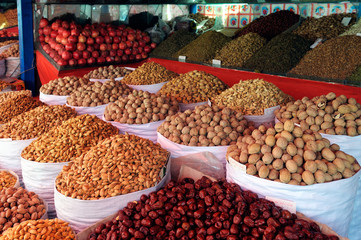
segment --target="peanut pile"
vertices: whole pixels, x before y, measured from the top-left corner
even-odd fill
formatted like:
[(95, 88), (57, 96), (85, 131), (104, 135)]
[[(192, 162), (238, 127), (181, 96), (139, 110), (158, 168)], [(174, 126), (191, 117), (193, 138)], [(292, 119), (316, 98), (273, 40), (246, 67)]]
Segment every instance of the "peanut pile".
[(295, 125), (291, 120), (287, 120), (284, 124), (280, 122), (276, 123), (275, 127), (266, 129), (264, 126), (254, 130), (251, 135), (239, 137), (236, 144), (229, 147), (227, 153), (227, 158), (231, 157), (235, 160), (247, 166), (247, 174), (254, 175), (258, 177), (283, 183), (295, 185), (308, 185), (327, 182), (351, 177), (360, 169), (360, 165), (353, 156), (347, 154), (340, 150), (339, 146), (335, 144), (330, 145), (329, 140), (325, 139), (318, 133), (308, 129), (305, 130)]
[(91, 147), (96, 145), (100, 141), (111, 136), (118, 133), (118, 130), (110, 124), (103, 121), (93, 115), (91, 116), (86, 114), (69, 119), (65, 121), (59, 126), (45, 133), (23, 150), (21, 156), (25, 159), (32, 161), (49, 163), (64, 162), (72, 161), (75, 158), (88, 151)]
[(7, 230), (0, 236), (0, 240), (28, 239), (51, 240), (75, 240), (76, 238), (74, 233), (72, 229), (70, 228), (68, 223), (63, 221), (59, 219), (53, 219), (49, 220), (49, 219), (44, 220), (40, 219), (41, 220), (30, 220), (23, 222), (17, 226), (11, 228)]
[(361, 135), (361, 105), (353, 98), (347, 98), (344, 94), (337, 97), (335, 93), (331, 92), (326, 95), (317, 96), (311, 99), (305, 97), (300, 100), (288, 103), (287, 105), (275, 111), (275, 115), (281, 122), (285, 122), (287, 120), (291, 120), (295, 123), (300, 124), (302, 128), (311, 130), (316, 132), (337, 135), (345, 135), (352, 136)]
[(48, 83), (41, 86), (40, 91), (41, 93), (51, 95), (65, 96), (69, 95), (79, 87), (83, 86), (87, 84), (88, 84), (89, 80), (85, 78), (80, 78), (73, 76), (65, 76), (67, 77), (59, 78), (52, 80)]
[(178, 113), (172, 116), (168, 116), (161, 126), (158, 127), (158, 132), (170, 140), (176, 143), (189, 146), (224, 146), (236, 143), (237, 138), (242, 134), (249, 134), (254, 128), (245, 120), (242, 114), (234, 111), (228, 108), (220, 108), (216, 106), (201, 105), (203, 106), (198, 106), (193, 110), (187, 110), (182, 113)]
[(0, 104), (0, 124), (3, 124), (10, 121), (12, 118), (18, 115), (35, 108), (44, 105), (43, 103), (37, 100), (36, 100), (30, 96), (24, 95), (18, 95), (5, 101)]
[(194, 70), (190, 72), (180, 75), (164, 85), (159, 92), (161, 94), (176, 98), (179, 102), (188, 104), (193, 103), (203, 102), (219, 94), (223, 91), (228, 88), (219, 78), (208, 73), (201, 71)]
[(13, 118), (7, 123), (0, 127), (0, 138), (10, 138), (13, 140), (24, 140), (38, 137), (40, 136), (54, 127), (62, 124), (62, 122), (77, 115), (75, 111), (71, 108), (66, 106), (55, 105), (53, 106), (40, 106), (36, 108), (29, 111), (23, 113)]
[(14, 175), (9, 172), (5, 170), (1, 170), (3, 171), (0, 171), (0, 191), (4, 189), (5, 188), (14, 187), (16, 183), (17, 179)]
[(89, 82), (85, 85), (81, 86), (71, 93), (67, 100), (67, 104), (73, 106), (89, 107), (93, 107), (102, 105), (107, 104), (111, 102), (115, 102), (120, 97), (128, 95), (132, 90), (127, 85), (120, 81), (116, 81), (113, 79), (104, 83), (98, 82)]
[(168, 158), (168, 152), (156, 144), (149, 140), (133, 135), (116, 135), (101, 142), (86, 153), (67, 165), (63, 169), (56, 179), (56, 187), (59, 192), (68, 197), (86, 200), (91, 200), (102, 199), (138, 191), (152, 187), (160, 180), (159, 175)]
[(4, 89), (10, 85), (10, 84), (4, 81), (1, 81), (0, 79), (0, 91), (4, 90)]
[(22, 90), (20, 91), (13, 91), (0, 94), (0, 104), (10, 99), (20, 95), (23, 95), (31, 97), (32, 96), (32, 92), (29, 90)]
[(46, 211), (45, 206), (43, 202), (34, 192), (30, 192), (21, 187), (17, 188), (12, 187), (0, 190), (0, 233), (1, 233), (9, 228), (17, 226), (22, 222), (29, 220), (38, 220), (44, 215)]
[(168, 116), (173, 115), (178, 112), (179, 108), (178, 103), (175, 99), (169, 98), (163, 95), (159, 95), (153, 94), (146, 92), (133, 90), (133, 92), (129, 95), (127, 97), (121, 98), (114, 103), (110, 103), (106, 108), (104, 114), (105, 120), (110, 121), (114, 121), (125, 124), (144, 124), (152, 122), (163, 120)]
[(13, 45), (9, 48), (0, 54), (0, 59), (4, 58), (13, 57), (19, 57), (19, 44), (17, 43)]
[(116, 67), (112, 65), (108, 66), (100, 67), (99, 68), (92, 71), (91, 71), (83, 76), (84, 78), (93, 79), (113, 79), (123, 77), (127, 74), (132, 72), (132, 70), (127, 69), (123, 67)]
[(126, 75), (122, 80), (122, 82), (123, 82), (130, 85), (150, 85), (164, 82), (169, 81), (173, 78), (177, 76), (178, 76), (178, 74), (169, 70), (168, 70), (163, 66), (157, 63), (153, 62), (147, 62), (133, 71), (133, 72)]
[(264, 109), (284, 104), (292, 100), (292, 97), (286, 94), (273, 84), (263, 80), (264, 79), (254, 79), (252, 80), (240, 81), (239, 83), (234, 85), (230, 88), (221, 93), (214, 98), (214, 102), (219, 106), (223, 106), (228, 107), (236, 111), (240, 111), (244, 115), (264, 115)]

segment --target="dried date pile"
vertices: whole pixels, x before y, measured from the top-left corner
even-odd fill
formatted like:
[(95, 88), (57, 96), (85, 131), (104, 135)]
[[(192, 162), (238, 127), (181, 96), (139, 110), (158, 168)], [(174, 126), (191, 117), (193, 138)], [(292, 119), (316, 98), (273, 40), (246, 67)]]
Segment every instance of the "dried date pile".
[(244, 65), (245, 68), (254, 70), (262, 72), (275, 73), (281, 74), (286, 73), (295, 66), (306, 53), (306, 52), (310, 50), (310, 47), (313, 42), (307, 40), (297, 35), (293, 34), (286, 33), (277, 36), (269, 42), (262, 48), (251, 57)]
[(351, 35), (347, 35), (331, 39), (323, 43), (312, 50), (306, 53), (299, 63), (289, 73), (289, 75), (296, 75), (304, 77), (315, 77), (329, 79), (333, 79), (344, 80), (352, 74), (361, 63), (361, 37)]
[(246, 240), (263, 239), (269, 240), (274, 239), (278, 240), (295, 239), (318, 239), (333, 240), (340, 239), (336, 236), (328, 236), (322, 233), (319, 226), (314, 222), (301, 219), (294, 214), (277, 206), (272, 202), (259, 197), (251, 191), (242, 191), (239, 186), (223, 181), (213, 181), (204, 177), (197, 181), (187, 178), (177, 183), (172, 181), (159, 191), (153, 192), (148, 195), (142, 195), (139, 202), (131, 202), (110, 221), (98, 225), (88, 237), (89, 240), (104, 239), (168, 239), (172, 240), (181, 239), (220, 239), (235, 240), (242, 239)]

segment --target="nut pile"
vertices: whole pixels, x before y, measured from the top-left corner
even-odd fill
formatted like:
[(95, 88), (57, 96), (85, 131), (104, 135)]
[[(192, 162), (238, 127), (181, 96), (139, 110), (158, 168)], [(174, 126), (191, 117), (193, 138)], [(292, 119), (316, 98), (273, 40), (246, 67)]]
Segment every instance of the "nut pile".
[(17, 179), (14, 175), (9, 172), (5, 170), (1, 170), (0, 173), (0, 191), (6, 188), (13, 187), (15, 186)]
[(9, 41), (0, 42), (0, 47), (3, 47), (10, 44), (14, 43), (18, 43), (20, 41), (16, 40), (7, 40)]
[(193, 110), (187, 110), (183, 113), (179, 113), (175, 115), (166, 118), (166, 120), (158, 128), (158, 132), (171, 141), (179, 144), (191, 146), (226, 146), (235, 143), (238, 137), (242, 134), (249, 134), (255, 128), (252, 126), (248, 127), (248, 123), (239, 112), (235, 112), (228, 108), (220, 108), (216, 106), (201, 105), (203, 106), (198, 106)]
[(180, 75), (164, 85), (159, 92), (161, 94), (176, 98), (180, 102), (185, 104), (203, 102), (219, 94), (223, 91), (229, 87), (218, 78), (208, 73), (201, 71), (194, 70), (194, 71), (183, 74)]
[(222, 49), (218, 51), (214, 59), (221, 60), (221, 64), (225, 66), (243, 67), (244, 63), (266, 44), (267, 40), (256, 33), (249, 33), (238, 38), (233, 40), (225, 45)]
[(0, 91), (1, 91), (8, 87), (10, 84), (4, 81), (1, 81), (0, 79)]
[(36, 108), (29, 111), (23, 113), (13, 118), (5, 124), (0, 128), (0, 138), (10, 138), (13, 140), (23, 140), (35, 138), (40, 136), (54, 127), (62, 124), (62, 122), (77, 115), (75, 111), (71, 108), (66, 106), (55, 105), (53, 106), (40, 106)]
[(17, 96), (22, 95), (30, 97), (32, 96), (32, 92), (29, 90), (23, 90), (19, 91), (13, 91), (0, 94), (0, 104), (1, 104), (8, 100)]
[[(357, 16), (356, 14), (346, 13), (341, 14), (334, 14), (317, 18), (309, 17), (295, 30), (292, 32), (303, 37), (310, 40), (314, 41), (318, 38), (325, 39), (329, 39), (334, 38), (338, 36), (346, 30), (356, 22)], [(352, 18), (348, 26), (343, 25), (341, 22), (344, 17), (350, 17)]]
[(120, 97), (127, 95), (133, 90), (121, 81), (116, 81), (113, 79), (109, 80), (104, 83), (100, 82), (89, 82), (85, 85), (79, 87), (71, 93), (67, 100), (67, 104), (71, 106), (94, 107), (110, 103), (116, 101)]
[(0, 233), (1, 233), (9, 228), (17, 226), (22, 222), (29, 220), (38, 220), (44, 215), (46, 211), (44, 203), (34, 192), (30, 192), (21, 187), (17, 188), (12, 187), (10, 188), (1, 189), (0, 194)]
[(161, 148), (159, 144), (155, 144), (151, 141), (134, 135), (127, 135), (116, 135), (101, 142), (86, 153), (72, 162), (65, 166), (56, 179), (56, 187), (59, 192), (68, 197), (86, 200), (91, 200), (102, 199), (142, 190), (152, 187), (160, 180), (159, 173), (165, 165), (168, 158), (168, 152)]
[(178, 59), (179, 56), (186, 56), (186, 61), (195, 62), (208, 62), (212, 60), (215, 56), (217, 51), (221, 49), (225, 44), (232, 40), (223, 34), (215, 31), (208, 31), (203, 34), (187, 45), (174, 54), (173, 57)]
[(228, 107), (232, 109), (245, 115), (264, 115), (264, 109), (284, 104), (292, 100), (292, 97), (286, 94), (273, 84), (263, 80), (264, 79), (254, 79), (252, 80), (240, 81), (239, 83), (234, 85), (217, 96), (213, 100), (216, 105)]
[(19, 44), (17, 43), (13, 45), (9, 48), (0, 54), (0, 59), (4, 58), (13, 57), (19, 57)]
[(259, 72), (278, 73), (284, 74), (296, 66), (300, 60), (310, 49), (312, 42), (303, 38), (303, 37), (293, 34), (289, 34), (281, 34), (275, 37), (268, 43), (256, 53), (244, 64), (244, 68), (255, 70)]
[(130, 202), (111, 220), (97, 226), (87, 239), (91, 240), (102, 239), (225, 239), (229, 240), (246, 239), (252, 240), (259, 239), (317, 239), (338, 240), (338, 236), (328, 236), (322, 233), (319, 226), (314, 222), (304, 220), (277, 206), (272, 202), (263, 198), (259, 198), (256, 194), (250, 191), (244, 191), (237, 185), (222, 181), (212, 182), (209, 178), (204, 177), (197, 181), (187, 178), (179, 182), (170, 181), (164, 188), (146, 195), (142, 195), (139, 202)]
[(105, 120), (110, 121), (115, 121), (124, 124), (144, 124), (164, 120), (167, 116), (171, 116), (177, 113), (179, 109), (178, 102), (174, 99), (169, 98), (163, 95), (157, 95), (142, 91), (134, 91), (126, 97), (120, 99), (113, 103), (110, 103), (106, 108), (104, 114)]
[(331, 92), (326, 95), (317, 96), (311, 99), (305, 97), (300, 100), (288, 103), (287, 105), (275, 111), (275, 116), (282, 122), (289, 120), (301, 125), (302, 129), (310, 129), (316, 132), (337, 135), (347, 135), (352, 136), (361, 135), (361, 105), (353, 98), (347, 98), (344, 94), (337, 97), (335, 93)]
[(29, 96), (25, 95), (18, 95), (16, 96), (8, 99), (0, 104), (0, 124), (3, 124), (10, 121), (12, 118), (18, 115), (35, 108), (44, 105), (43, 103)]
[(75, 240), (76, 238), (74, 233), (72, 229), (70, 228), (68, 223), (63, 221), (59, 219), (53, 219), (49, 220), (49, 219), (44, 220), (40, 219), (41, 220), (30, 220), (23, 222), (15, 227), (13, 227), (7, 230), (0, 236), (0, 240), (28, 239), (51, 240), (55, 240), (59, 239), (66, 240)]
[(351, 177), (361, 168), (355, 158), (341, 151), (338, 145), (334, 144), (330, 145), (329, 140), (323, 138), (320, 134), (309, 129), (304, 130), (300, 127), (294, 125), (293, 121), (288, 120), (284, 123), (280, 122), (276, 123), (275, 127), (266, 129), (264, 126), (254, 130), (251, 135), (239, 137), (236, 144), (229, 147), (227, 153), (227, 158), (231, 157), (235, 160), (247, 166), (247, 174), (254, 175), (258, 177), (283, 183), (297, 185), (309, 185), (317, 183), (322, 183)]
[(55, 79), (50, 81), (50, 82), (41, 86), (40, 91), (41, 93), (51, 95), (65, 96), (69, 95), (79, 87), (83, 86), (89, 83), (89, 80), (85, 78), (80, 78), (73, 76), (65, 76), (67, 77), (59, 78)]
[(329, 79), (335, 79), (344, 80), (352, 74), (361, 63), (361, 46), (361, 37), (351, 35), (347, 35), (331, 39), (323, 43), (307, 53), (301, 60), (296, 67), (293, 68), (289, 73), (290, 75), (307, 76)]
[(113, 79), (123, 77), (127, 74), (132, 72), (133, 71), (123, 67), (116, 67), (112, 65), (108, 66), (100, 67), (99, 68), (92, 71), (91, 71), (83, 76), (84, 78), (93, 79)]
[(69, 119), (65, 121), (59, 126), (50, 130), (42, 135), (23, 150), (21, 156), (25, 159), (32, 161), (49, 163), (64, 162), (72, 161), (75, 158), (88, 151), (91, 147), (96, 145), (100, 141), (113, 135), (118, 133), (118, 130), (110, 124), (103, 121), (93, 115), (88, 115), (86, 114)]
[(163, 66), (157, 63), (153, 62), (146, 62), (141, 66), (136, 69), (131, 73), (127, 74), (122, 80), (124, 83), (132, 85), (149, 85), (156, 84), (168, 81), (177, 76), (178, 76), (178, 74), (169, 70), (168, 70)]
[(251, 32), (256, 33), (265, 38), (269, 40), (288, 29), (299, 21), (300, 16), (291, 11), (286, 10), (282, 10), (270, 14), (266, 16), (258, 18), (250, 23), (244, 28), (239, 30), (235, 35), (239, 37), (246, 34)]

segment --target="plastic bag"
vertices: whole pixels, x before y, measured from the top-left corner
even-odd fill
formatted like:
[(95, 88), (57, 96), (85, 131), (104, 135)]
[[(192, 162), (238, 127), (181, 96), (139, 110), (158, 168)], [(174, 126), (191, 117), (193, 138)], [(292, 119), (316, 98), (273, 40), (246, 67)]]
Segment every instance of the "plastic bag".
[(39, 100), (49, 105), (62, 105), (66, 104), (66, 101), (68, 96), (63, 96), (53, 95), (45, 94), (41, 92), (40, 92), (39, 96)]
[(360, 171), (351, 178), (339, 180), (331, 182), (311, 185), (307, 186), (298, 186), (280, 183), (272, 181), (249, 175), (243, 172), (238, 170), (233, 166), (227, 162), (226, 169), (228, 181), (236, 183), (242, 188), (252, 191), (262, 196), (268, 196), (287, 200), (295, 202), (297, 210), (298, 211), (313, 219), (329, 226), (336, 232), (342, 236), (347, 236), (351, 220), (353, 207), (360, 175), (361, 171)]
[(105, 111), (105, 109), (108, 104), (106, 104), (94, 107), (77, 107), (66, 104), (66, 106), (73, 108), (79, 115), (87, 114), (91, 115), (95, 115), (99, 118), (101, 119)]
[(54, 188), (55, 180), (57, 176), (61, 171), (63, 167), (70, 162), (52, 163), (43, 163), (32, 161), (27, 160), (21, 157), (21, 164), (23, 180), (26, 189), (34, 192), (40, 196), (48, 205), (48, 214), (50, 218), (56, 217), (54, 202)]
[(154, 94), (158, 92), (162, 87), (164, 85), (169, 82), (167, 81), (168, 82), (157, 83), (159, 84), (145, 85), (132, 85), (126, 84), (131, 88), (137, 90), (139, 90), (146, 91), (150, 93), (154, 93)]
[(192, 103), (191, 104), (179, 103), (181, 113), (182, 112), (183, 112), (189, 109), (192, 110), (194, 110), (196, 106), (206, 105), (210, 103), (207, 101), (204, 102)]
[(172, 159), (171, 166), (171, 170), (172, 180), (178, 181), (184, 178), (189, 177), (194, 179), (195, 181), (199, 179), (203, 176), (206, 176), (212, 180), (225, 179), (225, 170), (223, 164), (217, 159), (215, 155), (210, 152), (203, 152), (199, 153), (191, 154), (176, 158)]
[(17, 181), (16, 179), (16, 182), (13, 187), (17, 188), (21, 187), (20, 186), (19, 176), (13, 171), (6, 169), (0, 169), (0, 173), (2, 171), (10, 172), (9, 173), (16, 177)]
[(74, 231), (78, 232), (95, 223), (106, 217), (115, 213), (126, 206), (127, 206), (128, 202), (140, 200), (141, 195), (150, 193), (158, 190), (166, 184), (170, 179), (170, 162), (168, 159), (165, 176), (163, 178), (157, 185), (148, 189), (135, 192), (127, 194), (103, 199), (97, 200), (83, 200), (67, 197), (60, 193), (55, 188), (54, 193), (55, 206), (58, 218), (68, 222)]
[(157, 129), (165, 120), (143, 124), (123, 124), (118, 122), (112, 121), (106, 121), (103, 114), (102, 119), (103, 120), (111, 124), (116, 127), (121, 131), (119, 132), (123, 134), (126, 132), (129, 134), (133, 134), (150, 140), (155, 143), (157, 142)]
[(218, 160), (220, 160), (223, 165), (225, 166), (226, 162), (226, 153), (229, 146), (217, 146), (205, 147), (197, 146), (188, 146), (175, 143), (169, 140), (162, 135), (158, 132), (157, 133), (157, 141), (161, 146), (163, 148), (167, 150), (171, 153), (172, 157), (173, 158), (177, 158), (183, 156), (185, 156), (191, 154), (203, 152), (210, 152), (216, 156)]
[(4, 76), (6, 71), (5, 59), (0, 59), (0, 76)]
[(265, 109), (263, 115), (244, 115), (244, 117), (247, 121), (251, 121), (254, 122), (255, 126), (256, 127), (257, 127), (263, 124), (264, 125), (267, 127), (269, 127), (274, 126), (275, 122), (275, 117), (274, 112), (275, 110), (280, 108), (280, 106), (278, 105), (273, 107)]
[(21, 153), (30, 143), (36, 139), (36, 138), (32, 139), (24, 140), (0, 139), (0, 168), (8, 169), (13, 171), (18, 175), (21, 187), (22, 186), (23, 186), (22, 176), (21, 165)]

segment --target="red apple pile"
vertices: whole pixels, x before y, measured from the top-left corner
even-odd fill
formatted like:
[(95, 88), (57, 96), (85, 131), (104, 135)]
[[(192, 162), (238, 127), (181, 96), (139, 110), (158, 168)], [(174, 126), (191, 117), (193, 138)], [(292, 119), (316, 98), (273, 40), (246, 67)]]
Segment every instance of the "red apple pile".
[(0, 31), (0, 38), (5, 37), (14, 37), (18, 36), (18, 33), (16, 32), (10, 32), (5, 29), (1, 30)]
[(99, 23), (87, 24), (84, 26), (79, 25), (74, 22), (63, 21), (59, 19), (50, 24), (47, 18), (41, 18), (39, 25), (39, 40), (42, 47), (47, 54), (61, 66), (69, 66), (100, 65), (106, 63), (124, 63), (138, 61), (147, 58), (149, 53), (157, 46), (152, 42), (148, 34), (139, 30), (135, 30), (123, 25), (119, 26), (103, 23)]

